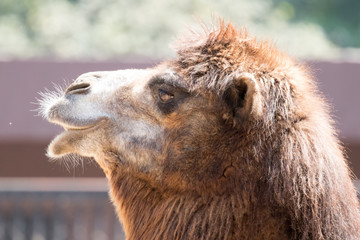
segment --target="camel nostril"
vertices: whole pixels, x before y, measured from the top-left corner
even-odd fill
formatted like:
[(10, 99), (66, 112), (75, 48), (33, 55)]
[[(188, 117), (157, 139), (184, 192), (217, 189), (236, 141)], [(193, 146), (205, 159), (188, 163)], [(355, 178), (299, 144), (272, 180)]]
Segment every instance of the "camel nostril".
[(90, 84), (86, 83), (82, 83), (74, 85), (73, 85), (68, 88), (65, 93), (68, 94), (83, 94), (87, 93), (90, 88)]

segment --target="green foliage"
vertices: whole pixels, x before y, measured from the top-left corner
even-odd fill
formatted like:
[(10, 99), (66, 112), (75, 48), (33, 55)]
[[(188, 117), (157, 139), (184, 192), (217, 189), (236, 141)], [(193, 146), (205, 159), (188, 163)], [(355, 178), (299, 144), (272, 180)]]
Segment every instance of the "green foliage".
[(332, 42), (341, 47), (360, 47), (360, 1), (356, 0), (295, 0), (281, 1), (277, 0), (275, 4), (281, 5), (285, 4), (290, 5), (295, 10), (291, 20), (294, 22), (309, 22), (319, 24), (325, 31), (327, 36)]
[[(221, 16), (239, 26), (246, 26), (251, 34), (272, 39), (283, 49), (298, 57), (313, 58), (333, 58), (339, 55), (339, 47), (360, 47), (359, 14), (355, 12), (360, 6), (360, 1), (318, 0), (281, 1), (257, 0), (248, 1), (244, 0), (184, 0), (180, 1), (170, 0), (147, 1), (143, 0), (1, 0), (0, 4), (0, 59), (50, 58), (63, 59), (95, 59), (122, 58), (132, 56), (143, 56), (151, 58), (161, 58), (173, 54), (168, 45), (174, 41), (174, 37), (186, 31), (187, 26), (199, 25), (196, 19), (201, 19), (206, 23), (211, 23), (217, 16)], [(353, 7), (348, 7), (345, 3), (354, 3)], [(338, 10), (344, 11), (339, 15)]]

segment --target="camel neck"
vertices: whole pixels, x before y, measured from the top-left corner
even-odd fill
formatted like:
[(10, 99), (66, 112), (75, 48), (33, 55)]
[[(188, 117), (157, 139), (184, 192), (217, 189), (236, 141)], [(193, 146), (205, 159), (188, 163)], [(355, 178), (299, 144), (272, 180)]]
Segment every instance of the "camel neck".
[[(273, 218), (265, 205), (256, 207), (246, 199), (239, 196), (227, 195), (229, 196), (204, 197), (191, 193), (185, 194), (167, 193), (161, 192), (145, 181), (137, 178), (129, 174), (118, 172), (112, 172), (110, 179), (110, 195), (115, 206), (118, 215), (123, 224), (127, 239), (237, 239), (286, 239), (285, 235), (281, 237), (286, 232), (282, 230), (282, 220)], [(262, 219), (264, 225), (252, 226), (249, 224), (254, 218), (258, 218)], [(274, 228), (263, 227), (270, 224), (278, 226)], [(255, 213), (254, 209), (258, 209)]]

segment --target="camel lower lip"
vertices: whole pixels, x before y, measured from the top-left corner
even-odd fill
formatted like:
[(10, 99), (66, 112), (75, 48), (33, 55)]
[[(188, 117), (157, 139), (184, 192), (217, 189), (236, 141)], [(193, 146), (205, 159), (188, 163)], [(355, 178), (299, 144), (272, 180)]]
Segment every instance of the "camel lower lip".
[[(86, 138), (92, 134), (92, 132), (96, 132), (97, 129), (105, 123), (108, 119), (107, 117), (103, 117), (96, 120), (92, 121), (87, 124), (78, 125), (70, 124), (58, 121), (56, 123), (62, 126), (65, 130), (54, 138), (48, 148), (48, 156), (52, 158), (58, 158), (71, 153), (75, 153), (73, 147), (77, 142), (81, 142), (85, 138)], [(86, 154), (82, 156), (87, 156)]]

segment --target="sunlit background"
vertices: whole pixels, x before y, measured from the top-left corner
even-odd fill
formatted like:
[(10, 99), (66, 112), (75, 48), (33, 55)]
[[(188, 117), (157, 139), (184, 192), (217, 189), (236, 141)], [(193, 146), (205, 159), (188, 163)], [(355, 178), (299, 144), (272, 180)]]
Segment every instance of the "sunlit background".
[(176, 1), (158, 0), (154, 1), (132, 0), (67, 0), (1, 0), (0, 5), (0, 56), (1, 60), (26, 59), (95, 60), (122, 59), (127, 56), (137, 56), (158, 59), (173, 55), (172, 51), (167, 47), (172, 40), (188, 26), (194, 26), (194, 22), (200, 19), (206, 23), (210, 23), (217, 16), (221, 16), (226, 20), (230, 20), (238, 26), (246, 26), (253, 35), (269, 38), (278, 44), (281, 49), (288, 51), (295, 56), (308, 59), (344, 59), (359, 60), (360, 32), (359, 16), (360, 2), (356, 0), (292, 0), (288, 1), (276, 0), (253, 0), (249, 1), (241, 0), (236, 1), (230, 0), (188, 0)]
[(169, 46), (190, 28), (201, 29), (201, 24), (212, 25), (220, 17), (238, 27), (246, 27), (250, 35), (271, 40), (282, 50), (300, 61), (306, 61), (311, 67), (320, 87), (329, 103), (333, 106), (332, 111), (340, 137), (345, 147), (350, 165), (356, 176), (360, 177), (360, 94), (360, 1), (356, 0), (208, 0), (152, 0), (0, 0), (0, 181), (0, 239), (8, 240), (35, 239), (123, 239), (124, 235), (114, 213), (106, 192), (108, 187), (102, 171), (92, 161), (85, 161), (83, 165), (67, 168), (62, 164), (48, 161), (45, 155), (46, 144), (62, 129), (48, 123), (37, 116), (35, 109), (39, 91), (53, 88), (53, 83), (60, 84), (71, 81), (84, 72), (92, 71), (150, 67), (164, 59), (174, 57), (175, 53)]

